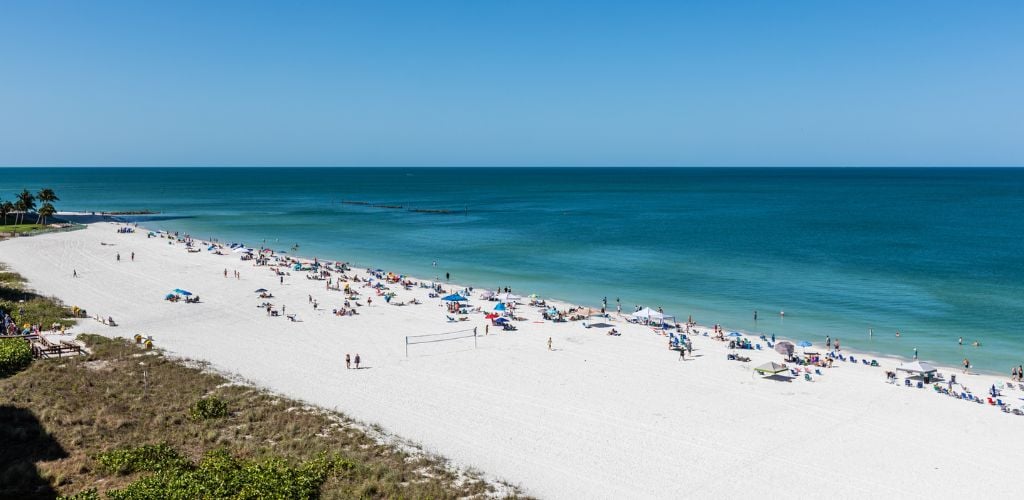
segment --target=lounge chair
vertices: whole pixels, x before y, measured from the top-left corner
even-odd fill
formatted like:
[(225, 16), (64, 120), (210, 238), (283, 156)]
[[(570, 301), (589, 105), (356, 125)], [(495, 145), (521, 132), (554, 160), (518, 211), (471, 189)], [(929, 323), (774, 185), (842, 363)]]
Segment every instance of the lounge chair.
[(922, 389), (924, 386), (924, 384), (920, 381), (918, 381), (916, 385), (916, 386), (918, 389)]
[(912, 387), (912, 384), (910, 380), (909, 379), (905, 379), (905, 386), (908, 387)]
[(855, 357), (851, 355), (849, 358), (850, 362), (852, 363), (856, 363), (856, 361)]
[(813, 382), (813, 380), (810, 374), (806, 373), (804, 375), (804, 380), (809, 382)]
[(869, 364), (868, 360), (862, 358), (861, 360), (863, 365), (870, 365), (870, 362)]
[(762, 350), (761, 344), (756, 344), (756, 346), (755, 344), (756, 350)]
[(821, 376), (822, 374), (820, 370), (821, 369), (816, 369), (814, 370), (816, 375)]
[(880, 366), (877, 360), (872, 360), (869, 366), (876, 367)]

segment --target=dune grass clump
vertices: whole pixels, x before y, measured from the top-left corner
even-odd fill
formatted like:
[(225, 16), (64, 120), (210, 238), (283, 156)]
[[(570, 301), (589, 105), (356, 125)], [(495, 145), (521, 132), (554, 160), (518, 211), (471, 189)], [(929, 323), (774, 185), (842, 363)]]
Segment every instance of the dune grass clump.
[(0, 339), (0, 378), (8, 377), (27, 368), (31, 363), (33, 358), (31, 348), (28, 342), (17, 338)]
[(190, 408), (189, 414), (191, 419), (197, 421), (228, 417), (229, 412), (227, 403), (216, 397), (206, 397), (200, 399), (193, 404)]
[[(298, 465), (292, 465), (279, 458), (271, 458), (260, 461), (238, 459), (224, 449), (216, 449), (206, 453), (198, 464), (183, 460), (175, 453), (164, 455), (164, 461), (147, 462), (149, 469), (141, 470), (154, 473), (143, 477), (124, 488), (107, 492), (107, 497), (116, 500), (128, 500), (158, 498), (314, 498), (319, 497), (321, 485), (332, 475), (343, 473), (356, 467), (352, 462), (339, 458), (329, 458), (324, 455)], [(124, 450), (131, 454), (136, 450)]]

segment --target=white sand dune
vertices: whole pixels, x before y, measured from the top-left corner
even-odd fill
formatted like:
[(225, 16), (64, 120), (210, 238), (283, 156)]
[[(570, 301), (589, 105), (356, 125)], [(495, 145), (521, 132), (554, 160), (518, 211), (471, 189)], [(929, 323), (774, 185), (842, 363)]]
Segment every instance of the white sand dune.
[[(438, 299), (428, 299), (424, 289), (398, 290), (398, 301), (417, 297), (426, 304), (396, 308), (377, 298), (356, 317), (335, 317), (328, 312), (342, 303), (342, 295), (294, 271), (282, 286), (268, 268), (258, 268), (234, 255), (186, 254), (183, 245), (139, 234), (116, 234), (114, 224), (100, 223), (79, 231), (0, 242), (0, 259), (28, 278), (35, 289), (104, 316), (113, 316), (121, 325), (113, 329), (87, 319), (76, 329), (114, 336), (152, 335), (157, 345), (181, 356), (203, 359), (271, 389), (373, 423), (454, 460), (522, 486), (530, 494), (552, 498), (788, 497), (792, 496), (930, 498), (1011, 496), (1019, 490), (1015, 469), (1024, 453), (1024, 418), (999, 412), (996, 408), (936, 395), (932, 390), (885, 385), (883, 372), (899, 362), (881, 359), (884, 369), (839, 363), (813, 382), (761, 380), (750, 368), (780, 356), (771, 352), (744, 351), (754, 359), (749, 364), (726, 360), (726, 345), (701, 336), (694, 339), (696, 359), (681, 361), (650, 328), (615, 322), (622, 335), (616, 338), (574, 323), (534, 323), (539, 313), (530, 309), (531, 321), (518, 323), (519, 331), (482, 335), (475, 350), (470, 339), (415, 347), (406, 359), (404, 336), (478, 326), (482, 334), (485, 320), (476, 314), (469, 323), (449, 324)], [(266, 316), (252, 290), (268, 287), (302, 322)], [(173, 288), (186, 288), (203, 298), (200, 304), (169, 303), (162, 297)], [(982, 395), (997, 377), (958, 374), (958, 380)], [(345, 370), (344, 353), (360, 353), (366, 370)], [(1024, 391), (1013, 390), (1002, 399), (1019, 403)], [(242, 279), (224, 278), (223, 269), (240, 271)], [(321, 303), (320, 312), (307, 304), (310, 293)], [(552, 336), (555, 350), (547, 351), (547, 338)]]

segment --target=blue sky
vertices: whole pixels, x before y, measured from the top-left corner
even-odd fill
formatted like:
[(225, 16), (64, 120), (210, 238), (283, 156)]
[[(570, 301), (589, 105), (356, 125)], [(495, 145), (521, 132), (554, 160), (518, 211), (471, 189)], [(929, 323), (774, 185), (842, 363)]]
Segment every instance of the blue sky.
[(1024, 2), (903, 1), (817, 2), (553, 2), (476, 1), (454, 2), (66, 2), (6, 0), (0, 8), (0, 165), (439, 165), (710, 165), (1024, 165)]

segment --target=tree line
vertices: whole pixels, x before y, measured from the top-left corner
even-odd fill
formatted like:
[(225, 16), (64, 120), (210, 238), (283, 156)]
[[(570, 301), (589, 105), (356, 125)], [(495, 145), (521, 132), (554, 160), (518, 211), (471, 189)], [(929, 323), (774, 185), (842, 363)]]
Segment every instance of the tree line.
[[(45, 225), (46, 218), (52, 216), (56, 213), (56, 209), (53, 204), (60, 199), (53, 190), (49, 188), (45, 188), (34, 194), (25, 189), (15, 197), (15, 201), (4, 200), (0, 202), (0, 213), (3, 217), (4, 225), (7, 225), (8, 215), (15, 214), (15, 224), (23, 223), (25, 214), (35, 211), (38, 216), (37, 222)], [(37, 202), (41, 203), (37, 208)]]

